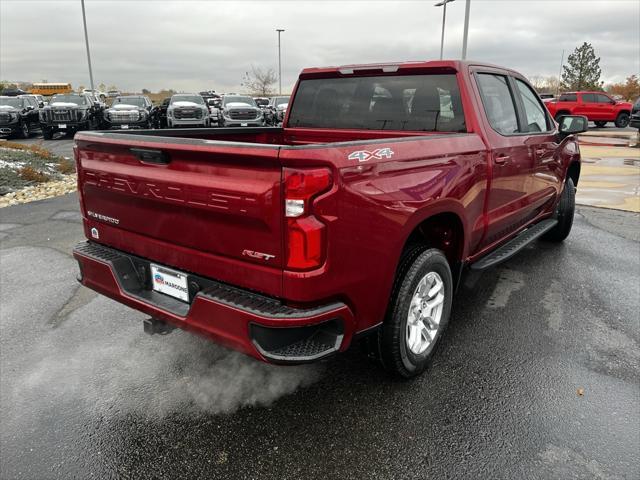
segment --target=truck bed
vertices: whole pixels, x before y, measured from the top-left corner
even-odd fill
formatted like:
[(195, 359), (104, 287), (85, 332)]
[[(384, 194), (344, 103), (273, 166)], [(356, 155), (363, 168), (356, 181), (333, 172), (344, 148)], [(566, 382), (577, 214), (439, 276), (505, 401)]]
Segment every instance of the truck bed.
[(213, 141), (220, 141), (243, 144), (247, 143), (269, 145), (278, 147), (304, 145), (325, 145), (331, 143), (377, 140), (422, 136), (440, 136), (461, 135), (456, 133), (402, 131), (364, 130), (349, 130), (266, 127), (248, 128), (211, 128), (147, 130), (113, 130), (101, 132), (91, 132), (90, 135), (98, 135), (104, 138), (118, 138), (125, 140), (140, 141), (143, 136), (145, 141), (156, 143), (169, 141), (176, 143), (195, 145), (199, 143), (204, 144)]

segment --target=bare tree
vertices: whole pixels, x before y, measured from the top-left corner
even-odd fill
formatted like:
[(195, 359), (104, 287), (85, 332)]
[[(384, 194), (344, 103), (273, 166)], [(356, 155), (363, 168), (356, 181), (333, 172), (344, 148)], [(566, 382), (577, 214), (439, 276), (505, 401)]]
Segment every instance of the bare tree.
[(529, 80), (532, 86), (538, 91), (543, 91), (546, 87), (546, 80), (543, 76), (539, 75), (534, 75), (529, 78)]
[(558, 90), (560, 85), (560, 81), (558, 77), (556, 76), (550, 76), (546, 78), (545, 85), (545, 90), (548, 92), (553, 93), (555, 94)]
[(248, 91), (249, 94), (256, 96), (268, 96), (274, 94), (274, 90), (273, 86), (275, 85), (277, 78), (275, 71), (271, 68), (264, 70), (259, 67), (252, 66), (250, 72), (245, 72), (242, 81), (241, 86)]

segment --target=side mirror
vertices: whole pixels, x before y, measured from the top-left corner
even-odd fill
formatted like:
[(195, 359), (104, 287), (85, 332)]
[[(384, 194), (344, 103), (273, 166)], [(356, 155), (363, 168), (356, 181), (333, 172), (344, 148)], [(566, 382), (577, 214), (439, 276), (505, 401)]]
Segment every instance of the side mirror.
[(46, 105), (45, 104), (44, 102), (39, 102), (39, 107), (42, 108)]
[(34, 109), (34, 107), (30, 105), (26, 107), (26, 110), (29, 111), (33, 111)]
[(586, 116), (578, 115), (568, 115), (562, 116), (559, 120), (559, 134), (564, 137), (570, 135), (585, 132), (588, 130), (588, 120)]

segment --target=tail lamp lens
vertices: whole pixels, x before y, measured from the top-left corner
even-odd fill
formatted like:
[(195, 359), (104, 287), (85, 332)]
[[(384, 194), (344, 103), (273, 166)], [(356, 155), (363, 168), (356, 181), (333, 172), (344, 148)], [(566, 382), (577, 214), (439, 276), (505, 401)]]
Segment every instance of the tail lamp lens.
[(284, 178), (285, 214), (287, 226), (287, 268), (295, 270), (306, 270), (319, 267), (323, 263), (326, 249), (325, 226), (320, 220), (313, 215), (312, 201), (314, 197), (327, 190), (331, 184), (331, 171), (325, 168), (309, 169), (294, 169), (284, 168)]

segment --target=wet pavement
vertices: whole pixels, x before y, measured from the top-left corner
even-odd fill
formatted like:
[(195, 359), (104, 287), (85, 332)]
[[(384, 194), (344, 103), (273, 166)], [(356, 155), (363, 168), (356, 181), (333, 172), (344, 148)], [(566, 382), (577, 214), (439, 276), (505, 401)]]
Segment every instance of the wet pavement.
[(640, 212), (640, 148), (632, 148), (621, 146), (603, 146), (585, 145), (581, 142), (582, 165), (576, 200), (577, 204), (619, 209), (636, 212)]
[(164, 337), (142, 334), (142, 315), (77, 285), (70, 250), (82, 237), (75, 195), (0, 209), (0, 283), (2, 298), (0, 313), (0, 475), (1, 479), (92, 478), (169, 479), (429, 478), (512, 479), (636, 479), (640, 477), (640, 324), (640, 216), (632, 213), (580, 207), (571, 236), (561, 245), (538, 242), (457, 294), (452, 320), (430, 370), (414, 381), (393, 380), (354, 349), (321, 364), (291, 368), (265, 365), (180, 331)]

